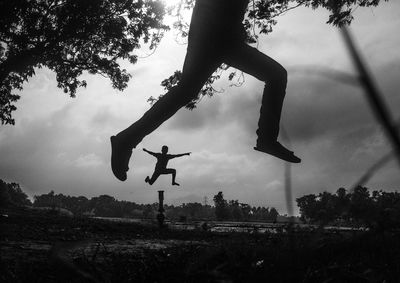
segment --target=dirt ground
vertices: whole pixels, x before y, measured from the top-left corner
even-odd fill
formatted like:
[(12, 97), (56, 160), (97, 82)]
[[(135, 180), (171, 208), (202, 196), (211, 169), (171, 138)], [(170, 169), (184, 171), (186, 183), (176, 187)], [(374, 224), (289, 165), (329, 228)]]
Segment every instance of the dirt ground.
[(134, 223), (119, 223), (96, 219), (64, 217), (41, 212), (33, 212), (26, 209), (2, 210), (0, 226), (0, 282), (7, 282), (400, 282), (400, 235), (396, 233), (374, 233), (370, 232), (346, 233), (328, 233), (317, 230), (298, 230), (288, 233), (214, 233), (200, 230), (190, 231), (179, 231), (166, 228), (160, 229), (155, 225), (145, 225)]

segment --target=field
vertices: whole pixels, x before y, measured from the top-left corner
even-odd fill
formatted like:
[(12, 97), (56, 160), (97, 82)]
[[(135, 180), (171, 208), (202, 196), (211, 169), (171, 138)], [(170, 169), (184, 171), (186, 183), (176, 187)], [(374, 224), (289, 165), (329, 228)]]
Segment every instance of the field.
[(400, 282), (400, 233), (386, 233), (352, 231), (344, 232), (335, 232), (309, 228), (292, 228), (287, 232), (269, 233), (218, 233), (199, 230), (184, 231), (165, 228), (159, 229), (156, 225), (112, 222), (98, 219), (63, 217), (41, 212), (34, 212), (23, 209), (15, 209), (2, 212), (0, 231), (1, 254), (0, 261), (0, 282)]

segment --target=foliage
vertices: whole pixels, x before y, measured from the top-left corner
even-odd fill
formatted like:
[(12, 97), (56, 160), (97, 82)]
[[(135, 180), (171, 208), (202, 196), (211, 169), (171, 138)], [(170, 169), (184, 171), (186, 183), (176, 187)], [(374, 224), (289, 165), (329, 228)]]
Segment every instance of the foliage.
[[(47, 194), (38, 195), (34, 196), (34, 201), (33, 205), (36, 207), (50, 207), (67, 209), (77, 216), (122, 217), (139, 218), (154, 219), (158, 210), (158, 203), (148, 204), (139, 204), (127, 201), (120, 201), (109, 195), (103, 195), (89, 199), (83, 196), (76, 197), (60, 194), (56, 194), (52, 191)], [(214, 198), (217, 202), (215, 207), (206, 204), (196, 203), (184, 203), (178, 206), (170, 205), (164, 205), (165, 213), (168, 219), (177, 221), (210, 220), (259, 221), (264, 221), (275, 222), (279, 214), (275, 208), (256, 207), (252, 207), (247, 204), (240, 203), (236, 200), (227, 201), (223, 199), (223, 193), (219, 192)], [(224, 207), (221, 213), (221, 205)]]
[(223, 192), (218, 192), (218, 194), (214, 196), (215, 211), (215, 215), (217, 220), (223, 220), (246, 221), (257, 221), (276, 222), (277, 218), (279, 214), (275, 208), (255, 207), (251, 207), (250, 205), (243, 203), (239, 203), (239, 200), (234, 200), (226, 201), (223, 196)]
[(334, 194), (324, 192), (317, 195), (312, 194), (301, 197), (297, 199), (297, 203), (300, 209), (301, 217), (305, 220), (315, 223), (325, 224), (332, 223), (337, 223), (351, 225), (363, 225), (371, 228), (383, 230), (400, 228), (400, 193), (396, 192), (373, 191), (371, 194), (366, 187), (357, 186), (352, 192), (346, 193), (345, 189), (341, 188)]
[(0, 207), (13, 206), (20, 206), (31, 205), (31, 201), (29, 200), (27, 195), (22, 190), (19, 184), (13, 183), (7, 183), (0, 179)]
[(227, 201), (224, 199), (222, 190), (218, 194), (213, 197), (214, 202), (215, 206), (215, 211), (216, 219), (219, 220), (225, 220), (231, 218), (231, 215), (229, 210), (228, 207)]
[(125, 69), (121, 69), (118, 59), (127, 59), (132, 64), (137, 61), (137, 56), (131, 52), (140, 47), (140, 40), (150, 44), (151, 49), (157, 45), (168, 27), (161, 23), (166, 11), (162, 0), (142, 0), (138, 1), (128, 0), (38, 0), (34, 1), (18, 0), (12, 1), (0, 0), (0, 121), (4, 124), (15, 124), (11, 114), (16, 108), (14, 104), (20, 97), (12, 92), (23, 89), (23, 83), (36, 73), (34, 68), (46, 67), (55, 72), (58, 86), (73, 97), (76, 93), (78, 87), (86, 87), (86, 81), (79, 78), (85, 72), (92, 74), (99, 74), (110, 79), (113, 87), (122, 91), (127, 85), (130, 75)]
[[(338, 27), (351, 24), (353, 18), (353, 12), (360, 7), (377, 7), (382, 0), (342, 0), (335, 1), (327, 0), (250, 0), (244, 22), (244, 26), (248, 36), (248, 42), (252, 43), (256, 42), (258, 38), (257, 33), (263, 34), (267, 34), (273, 31), (273, 26), (277, 24), (277, 17), (282, 15), (291, 10), (302, 6), (314, 9), (323, 8), (329, 12), (329, 16), (326, 23), (331, 24)], [(173, 27), (181, 32), (180, 37), (187, 37), (189, 25), (183, 21), (182, 10), (192, 9), (195, 4), (195, 0), (182, 0), (181, 3), (170, 9), (170, 14), (176, 17), (176, 21)], [(229, 5), (229, 1), (226, 1), (226, 5)], [(388, 0), (383, 0), (387, 2)]]

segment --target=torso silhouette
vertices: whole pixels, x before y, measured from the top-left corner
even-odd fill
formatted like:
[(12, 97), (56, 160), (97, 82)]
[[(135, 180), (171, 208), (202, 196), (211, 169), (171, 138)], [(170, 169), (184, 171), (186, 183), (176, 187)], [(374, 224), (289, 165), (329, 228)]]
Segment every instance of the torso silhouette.
[(166, 168), (168, 163), (168, 162), (171, 158), (169, 154), (157, 153), (156, 152), (157, 164), (156, 162), (155, 170), (162, 170)]
[(226, 41), (238, 40), (239, 39), (244, 40), (245, 34), (242, 23), (244, 18), (244, 16), (249, 0), (196, 0), (196, 4), (192, 16), (190, 31), (192, 37), (200, 36), (200, 39), (208, 38), (208, 40), (215, 40), (223, 42)]

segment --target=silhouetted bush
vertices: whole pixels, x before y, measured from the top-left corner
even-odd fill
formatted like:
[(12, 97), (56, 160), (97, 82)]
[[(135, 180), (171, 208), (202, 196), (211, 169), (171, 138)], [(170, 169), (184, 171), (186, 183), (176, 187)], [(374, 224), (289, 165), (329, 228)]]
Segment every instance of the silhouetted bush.
[(0, 179), (0, 207), (15, 206), (33, 205), (32, 204), (30, 200), (29, 200), (27, 195), (23, 192), (19, 184), (13, 183), (7, 183)]

